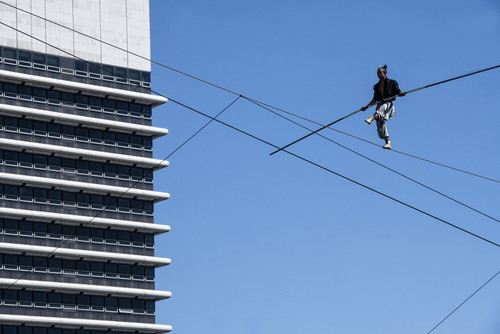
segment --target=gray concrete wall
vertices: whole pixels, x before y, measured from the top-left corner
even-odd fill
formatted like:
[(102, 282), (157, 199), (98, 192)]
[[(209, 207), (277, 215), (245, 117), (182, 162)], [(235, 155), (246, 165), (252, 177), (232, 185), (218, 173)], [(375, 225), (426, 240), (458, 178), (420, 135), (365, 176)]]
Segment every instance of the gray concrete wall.
[[(150, 53), (149, 0), (3, 0), (7, 3), (40, 16), (124, 49), (150, 59)], [(151, 71), (150, 62), (87, 37), (49, 22), (0, 3), (0, 21), (86, 60), (144, 71)], [(0, 25), (0, 45), (68, 57), (68, 54), (46, 45), (8, 27)]]

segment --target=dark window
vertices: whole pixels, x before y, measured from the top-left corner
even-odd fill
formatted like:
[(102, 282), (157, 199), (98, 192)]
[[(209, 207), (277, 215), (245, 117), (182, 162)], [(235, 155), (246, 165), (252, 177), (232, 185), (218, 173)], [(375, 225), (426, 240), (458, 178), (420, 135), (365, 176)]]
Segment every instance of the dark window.
[(44, 204), (46, 204), (47, 198), (48, 198), (46, 189), (34, 188), (34, 199), (35, 203)]
[(60, 58), (56, 56), (47, 55), (47, 64), (51, 66), (59, 67), (60, 65)]
[(20, 201), (27, 202), (32, 202), (33, 200), (33, 188), (29, 187), (22, 187), (19, 189), (19, 193)]
[(62, 92), (61, 97), (63, 104), (72, 106), (74, 103), (74, 94)]
[(64, 206), (68, 206), (75, 207), (76, 205), (76, 193), (70, 192), (63, 192), (63, 204)]
[(57, 91), (50, 90), (47, 92), (48, 102), (50, 103), (59, 105), (61, 102), (61, 93)]
[(31, 52), (26, 51), (22, 50), (19, 50), (19, 60), (27, 62), (31, 62), (32, 60), (32, 56)]
[(44, 54), (37, 53), (33, 53), (33, 62), (36, 63), (43, 65), (45, 65), (47, 61), (46, 59), (46, 55)]
[(47, 123), (38, 121), (33, 121), (33, 126), (35, 135), (40, 136), (47, 136)]
[(62, 203), (62, 191), (49, 189), (51, 190), (48, 190), (48, 194), (49, 204), (54, 205), (61, 205)]
[(77, 193), (77, 206), (83, 208), (89, 208), (90, 206), (90, 195), (88, 194), (81, 193)]
[(80, 276), (89, 276), (90, 274), (90, 264), (89, 262), (79, 261), (77, 263), (77, 274)]
[(88, 108), (88, 97), (83, 95), (77, 94), (75, 97), (76, 104), (77, 108), (86, 109)]
[[(56, 239), (61, 239), (62, 237), (62, 226), (57, 224), (52, 223), (48, 225), (48, 230), (49, 238)], [(53, 260), (58, 260), (56, 259), (50, 259)], [(60, 263), (59, 266), (60, 268)], [(50, 262), (49, 263), (50, 265)]]
[(49, 137), (58, 138), (62, 137), (61, 136), (61, 126), (58, 124), (53, 123), (49, 123), (47, 127), (48, 127), (48, 133)]
[(88, 142), (89, 138), (89, 132), (87, 128), (80, 127), (76, 127), (76, 139), (77, 141)]
[(39, 88), (33, 88), (33, 98), (35, 102), (44, 103), (46, 102), (46, 97), (47, 93), (46, 90)]
[(76, 163), (77, 172), (78, 174), (87, 175), (89, 174), (89, 162), (87, 161), (77, 160)]
[(48, 166), (49, 170), (54, 171), (61, 171), (62, 163), (61, 158), (55, 157), (48, 157)]

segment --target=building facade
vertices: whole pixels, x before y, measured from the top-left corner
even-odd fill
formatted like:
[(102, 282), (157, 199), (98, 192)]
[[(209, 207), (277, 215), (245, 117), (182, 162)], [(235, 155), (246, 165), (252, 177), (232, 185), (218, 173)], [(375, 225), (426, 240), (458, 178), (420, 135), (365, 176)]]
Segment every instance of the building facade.
[(153, 139), (167, 134), (167, 129), (152, 127), (152, 108), (165, 103), (165, 98), (151, 94), (150, 38), (149, 31), (149, 2), (144, 0), (9, 0), (0, 5), (0, 91), (0, 334), (92, 334), (163, 333), (172, 330), (168, 324), (157, 324), (155, 320), (155, 302), (171, 297), (171, 292), (155, 290), (155, 268), (170, 264), (170, 259), (154, 256), (154, 236), (169, 231), (169, 226), (154, 224), (154, 203), (168, 199), (170, 194), (153, 190), (153, 172), (168, 166), (168, 162), (152, 158)]

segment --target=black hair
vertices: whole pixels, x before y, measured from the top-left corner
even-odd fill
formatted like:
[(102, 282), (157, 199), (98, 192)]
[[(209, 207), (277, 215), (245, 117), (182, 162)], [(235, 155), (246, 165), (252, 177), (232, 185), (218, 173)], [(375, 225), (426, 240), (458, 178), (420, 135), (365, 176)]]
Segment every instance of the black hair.
[(387, 65), (383, 65), (383, 66), (378, 67), (381, 68), (382, 68), (384, 73), (387, 74)]

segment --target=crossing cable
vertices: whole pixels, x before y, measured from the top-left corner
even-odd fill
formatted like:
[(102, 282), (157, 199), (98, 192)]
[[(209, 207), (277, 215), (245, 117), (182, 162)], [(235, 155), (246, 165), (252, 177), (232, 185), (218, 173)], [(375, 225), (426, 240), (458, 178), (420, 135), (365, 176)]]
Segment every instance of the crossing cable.
[[(469, 209), (486, 217), (500, 224), (500, 220), (491, 216), (464, 203), (431, 187), (424, 184), (398, 171), (364, 155), (321, 134), (317, 132), (317, 135), (324, 139), (341, 147), (351, 152), (394, 173), (429, 190), (450, 200)], [(247, 100), (260, 107), (290, 122), (302, 128), (312, 132), (313, 130), (280, 114), (262, 105), (259, 105), (258, 102), (253, 101), (247, 99)]]
[[(195, 76), (169, 66), (144, 56), (140, 55), (116, 45), (105, 41), (69, 27), (36, 14), (0, 0), (0, 3), (38, 18), (42, 20), (53, 24), (96, 41), (117, 49), (170, 70), (193, 79), (235, 95), (243, 97), (246, 99), (274, 109), (303, 120), (322, 126), (325, 126), (322, 124), (286, 110), (249, 97), (236, 92)], [(420, 160), (474, 176), (495, 182), (500, 183), (500, 181), (493, 179), (440, 163), (396, 150), (391, 151), (398, 153)], [(379, 145), (374, 143), (339, 130), (327, 126), (329, 129), (366, 142), (378, 147)], [(429, 87), (433, 85), (430, 85), (419, 88), (421, 89)], [(445, 81), (436, 83), (436, 84), (443, 83)], [(446, 81), (450, 81), (453, 79), (445, 80)]]
[[(79, 231), (90, 223), (106, 210), (107, 206), (105, 204), (102, 209), (98, 212), (87, 222), (83, 224), (80, 224), (73, 235), (64, 240), (48, 254), (35, 264), (33, 266), (32, 270), (24, 273), (6, 288), (8, 289), (15, 285), (18, 281), (34, 270), (35, 266), (41, 263), (43, 259), (48, 258), (53, 255), (56, 250), (60, 248), (73, 236), (78, 236)], [(243, 96), (239, 96), (223, 109), (214, 117), (210, 117), (211, 119), (172, 152), (155, 166), (148, 171), (146, 175), (151, 174), (154, 169), (158, 167), (171, 156), (198, 134), (219, 116), (241, 98)], [(4, 23), (0, 21), (0, 24), (12, 29), (31, 38), (36, 40), (73, 57), (88, 63), (90, 62), (71, 53), (65, 50), (33, 36), (16, 28)], [(140, 181), (135, 181), (132, 185), (116, 198), (120, 199)], [(153, 92), (161, 96), (165, 97), (165, 96), (150, 90)], [(104, 68), (100, 67), (101, 70), (108, 71)]]
[[(477, 74), (495, 69), (500, 67), (500, 65), (496, 65), (488, 68), (466, 74), (434, 83), (430, 84), (411, 90), (407, 91), (406, 94), (409, 94), (421, 90), (432, 87), (452, 81)], [(282, 147), (277, 150), (269, 154), (273, 155), (288, 147), (320, 131), (353, 115), (361, 111), (361, 108), (357, 110), (334, 121), (328, 124), (323, 126), (316, 130)], [(395, 95), (368, 105), (368, 107), (394, 99), (399, 95)]]
[[(343, 175), (310, 160), (282, 148), (282, 151), (301, 160), (335, 175), (384, 197), (396, 202), (411, 209), (443, 223), (451, 227), (461, 231), (495, 246), (500, 247), (500, 244), (499, 244), (466, 229), (460, 227), (425, 211), (413, 206), (375, 189)], [(232, 129), (253, 138), (274, 148), (280, 148), (278, 146), (258, 137), (217, 119), (182, 103), (157, 92), (150, 90), (154, 93), (164, 97), (177, 104), (195, 112)], [(67, 51), (52, 45), (45, 41), (39, 39), (2, 22), (0, 22), (3, 25), (52, 47), (83, 61), (90, 63), (90, 62), (76, 56)], [(237, 97), (244, 97), (243, 95)]]
[[(56, 250), (60, 248), (69, 240), (73, 237), (77, 237), (81, 229), (82, 229), (89, 224), (107, 209), (108, 205), (104, 205), (102, 209), (98, 212), (87, 222), (79, 225), (74, 234), (65, 239), (49, 253), (43, 257), (36, 263), (33, 264), (33, 268), (29, 271), (25, 272), (5, 289), (9, 289), (13, 287), (17, 282), (25, 277), (29, 273), (33, 272), (35, 267), (39, 264), (43, 262), (44, 259), (48, 258), (54, 254)], [(238, 97), (230, 103), (215, 116), (212, 118), (199, 129), (188, 138), (180, 145), (175, 148), (175, 149), (156, 165), (150, 170), (148, 170), (146, 176), (150, 175), (154, 169), (158, 167), (186, 144), (197, 135), (211, 123), (225, 111), (228, 109), (236, 102), (241, 98)], [(140, 181), (135, 181), (132, 185), (116, 198), (120, 199)]]
[(433, 332), (433, 331), (445, 321), (461, 307), (468, 301), (476, 294), (488, 284), (498, 275), (500, 274), (500, 271), (499, 271), (491, 277), (480, 287), (470, 295), (460, 304), (452, 311), (447, 315), (436, 325), (426, 334), (429, 334)]
[[(500, 244), (497, 243), (470, 231), (464, 228), (458, 226), (434, 215), (396, 198), (382, 192), (353, 179), (350, 178), (332, 170), (315, 162), (285, 149), (281, 150), (294, 157), (321, 169), (325, 171), (357, 185), (377, 194), (393, 201), (438, 221), (484, 241), (495, 246), (500, 247)], [(280, 147), (257, 136), (217, 119), (212, 119), (221, 124), (245, 135), (274, 148), (278, 148)], [(194, 108), (168, 97), (164, 96), (174, 103), (208, 118), (214, 118)]]

